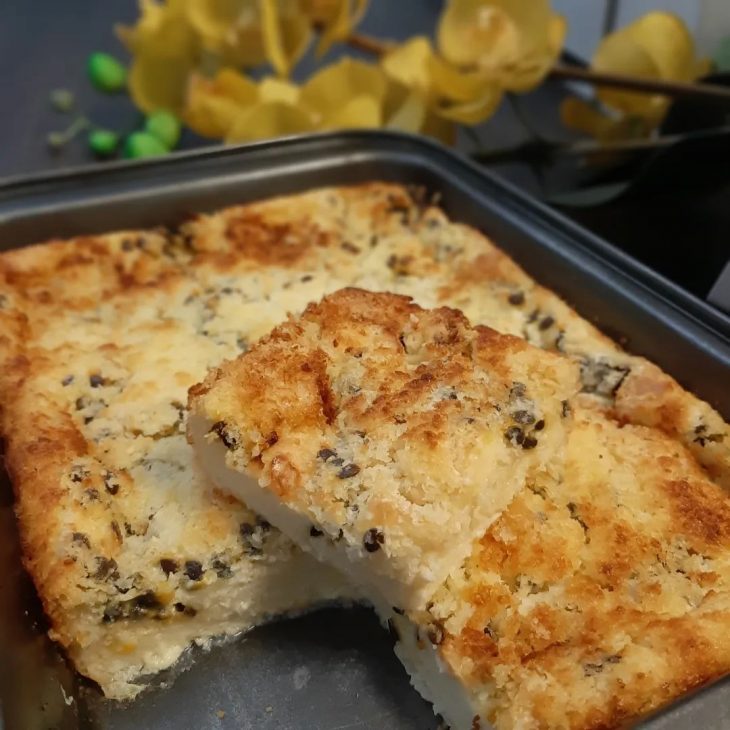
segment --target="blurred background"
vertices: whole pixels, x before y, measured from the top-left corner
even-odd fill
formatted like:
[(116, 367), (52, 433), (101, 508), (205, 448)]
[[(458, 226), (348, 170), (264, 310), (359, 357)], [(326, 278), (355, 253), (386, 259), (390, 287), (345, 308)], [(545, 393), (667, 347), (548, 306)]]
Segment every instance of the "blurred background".
[[(589, 97), (594, 90), (585, 84), (549, 78), (532, 91), (502, 102), (495, 114), (467, 135), (460, 131), (455, 146), (466, 155), (486, 151), (482, 164), (628, 251), (692, 293), (730, 311), (730, 212), (730, 179), (727, 171), (730, 158), (730, 106), (682, 101), (672, 106), (663, 126), (649, 138), (679, 135), (679, 144), (656, 145), (595, 165), (597, 156), (544, 147), (543, 141), (567, 143), (584, 138), (574, 130), (568, 129), (561, 118), (561, 102), (568, 96)], [(53, 90), (71, 91), (76, 108), (97, 125), (127, 133), (139, 127), (142, 116), (128, 96), (102, 94), (89, 83), (85, 67), (90, 53), (105, 50), (127, 64), (130, 56), (113, 31), (117, 24), (133, 25), (140, 14), (136, 0), (5, 0), (0, 28), (0, 92), (5, 106), (0, 118), (3, 149), (0, 159), (0, 178), (84, 164), (99, 164), (82, 135), (56, 150), (49, 148), (48, 136), (68, 126), (70, 119), (48, 101)], [(730, 35), (730, 2), (726, 0), (552, 0), (552, 9), (568, 18), (568, 31), (561, 62), (587, 65), (601, 38), (650, 11), (665, 10), (681, 16), (693, 38), (698, 55), (711, 57)], [(443, 0), (372, 0), (357, 32), (384, 39), (402, 40), (417, 34), (432, 35), (444, 6)], [(340, 44), (331, 48), (320, 62), (309, 51), (292, 75), (296, 82), (305, 79), (317, 66), (334, 61), (344, 53), (365, 59), (366, 55)], [(185, 129), (178, 147), (184, 149), (220, 143)], [(716, 73), (708, 78), (713, 84), (730, 85), (727, 73)], [(722, 283), (722, 271), (727, 267), (726, 284)]]

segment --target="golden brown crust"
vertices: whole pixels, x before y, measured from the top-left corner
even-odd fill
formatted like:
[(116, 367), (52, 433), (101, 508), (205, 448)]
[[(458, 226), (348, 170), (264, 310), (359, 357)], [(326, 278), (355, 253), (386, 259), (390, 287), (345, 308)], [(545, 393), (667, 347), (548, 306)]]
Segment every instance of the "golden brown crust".
[(689, 690), (730, 672), (730, 499), (706, 477), (685, 448), (654, 430), (633, 426), (620, 427), (599, 414), (578, 409), (570, 439), (563, 483), (539, 483), (520, 494), (484, 537), (477, 551), (434, 597), (431, 610), (412, 616), (421, 627), (437, 624), (444, 630), (440, 651), (457, 675), (478, 696), (487, 683), (494, 682), (492, 720), (498, 728), (512, 728), (521, 720), (527, 726), (590, 729), (615, 727), (664, 705)]

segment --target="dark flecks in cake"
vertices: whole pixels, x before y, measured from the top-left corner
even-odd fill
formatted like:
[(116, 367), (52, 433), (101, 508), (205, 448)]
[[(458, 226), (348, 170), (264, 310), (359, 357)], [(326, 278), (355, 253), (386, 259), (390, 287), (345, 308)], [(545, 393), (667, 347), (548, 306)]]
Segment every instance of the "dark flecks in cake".
[(179, 569), (179, 566), (176, 560), (169, 558), (162, 558), (159, 562), (160, 567), (166, 576), (177, 573)]
[(428, 638), (433, 645), (440, 645), (443, 641), (445, 637), (445, 630), (443, 626), (440, 622), (434, 621), (429, 624), (426, 631)]
[(87, 548), (91, 548), (89, 537), (85, 533), (79, 532), (72, 532), (72, 542), (74, 543), (83, 545)]
[(520, 382), (513, 382), (510, 391), (510, 397), (515, 398), (520, 398), (525, 396), (526, 392), (526, 385)]
[(556, 323), (553, 317), (547, 314), (539, 323), (538, 328), (541, 331), (546, 331)]
[(609, 399), (613, 399), (630, 371), (628, 367), (613, 365), (605, 361), (595, 360), (585, 357), (580, 364), (580, 376), (582, 385), (581, 392), (593, 394)]
[(85, 467), (81, 465), (74, 465), (71, 470), (70, 475), (69, 475), (72, 482), (76, 483), (80, 483), (90, 475), (89, 470)]
[(108, 493), (112, 495), (116, 495), (118, 493), (120, 486), (119, 482), (116, 476), (108, 471), (103, 474), (103, 480), (105, 488)]
[(360, 248), (348, 241), (346, 241), (341, 244), (341, 248), (349, 253), (354, 255), (360, 253)]
[(174, 607), (175, 611), (184, 615), (191, 617), (197, 616), (197, 610), (180, 602), (175, 602)]
[(606, 665), (621, 663), (621, 655), (609, 655), (599, 662), (593, 663), (585, 663), (583, 666), (584, 672), (584, 676), (588, 677), (598, 675), (605, 669)]
[(497, 641), (498, 637), (497, 633), (491, 623), (490, 621), (483, 629), (483, 633), (487, 636), (493, 641)]
[(98, 580), (103, 580), (110, 579), (115, 580), (119, 578), (118, 566), (114, 559), (101, 556), (95, 558), (97, 566), (97, 568), (92, 577)]
[(356, 476), (360, 472), (360, 468), (357, 464), (349, 463), (340, 469), (337, 474), (338, 478), (343, 479), (350, 478)]
[(721, 443), (724, 439), (724, 434), (720, 433), (708, 433), (708, 429), (706, 424), (699, 424), (694, 430), (695, 437), (693, 440), (694, 443), (698, 443), (701, 447), (704, 447), (706, 443)]
[(573, 502), (569, 502), (567, 505), (570, 515), (571, 519), (574, 519), (580, 525), (584, 532), (585, 542), (587, 545), (590, 541), (589, 531), (589, 527), (581, 517), (579, 511), (578, 506)]
[(202, 565), (199, 561), (193, 560), (189, 560), (185, 562), (184, 573), (190, 580), (195, 581), (201, 580), (205, 571), (204, 570)]
[(317, 453), (317, 457), (326, 463), (330, 459), (337, 456), (337, 451), (327, 448), (323, 448)]
[(210, 432), (216, 433), (226, 448), (230, 450), (235, 448), (238, 444), (236, 437), (229, 431), (224, 421), (218, 421), (211, 427)]
[(262, 554), (267, 533), (271, 530), (271, 525), (260, 517), (255, 524), (249, 522), (245, 522), (240, 525), (239, 534), (243, 544), (245, 552), (251, 556), (257, 556)]
[(117, 521), (113, 520), (111, 524), (112, 533), (113, 532), (118, 543), (123, 544), (123, 538), (121, 530), (119, 525)]
[(517, 426), (511, 426), (506, 430), (504, 435), (507, 441), (514, 445), (522, 445), (524, 441), (525, 437), (523, 430)]
[(363, 537), (363, 544), (366, 551), (372, 553), (378, 551), (385, 541), (385, 537), (383, 532), (376, 528), (371, 528), (366, 531)]
[(535, 423), (535, 416), (527, 410), (517, 410), (511, 414), (513, 420), (517, 423), (523, 425), (530, 425)]
[(216, 574), (218, 578), (224, 579), (228, 578), (232, 576), (232, 571), (230, 565), (224, 561), (220, 559), (214, 559), (211, 565)]

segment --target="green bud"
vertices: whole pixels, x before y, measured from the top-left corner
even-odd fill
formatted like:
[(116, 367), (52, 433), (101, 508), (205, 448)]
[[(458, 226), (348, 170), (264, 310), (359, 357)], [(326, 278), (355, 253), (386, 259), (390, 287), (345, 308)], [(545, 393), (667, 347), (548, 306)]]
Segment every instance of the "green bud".
[(124, 146), (124, 157), (134, 159), (152, 157), (166, 154), (168, 150), (162, 142), (155, 136), (146, 132), (134, 132), (126, 138)]
[(179, 140), (181, 131), (181, 125), (179, 120), (171, 113), (164, 111), (158, 111), (149, 115), (146, 119), (144, 128), (146, 132), (152, 135), (165, 145), (168, 150), (173, 149), (177, 144)]
[(50, 100), (51, 104), (57, 111), (64, 112), (69, 112), (73, 108), (75, 101), (73, 93), (66, 89), (54, 89), (50, 95)]
[(66, 142), (66, 136), (63, 132), (57, 131), (53, 131), (48, 134), (46, 138), (47, 144), (53, 149), (57, 150), (64, 146)]
[(126, 86), (127, 73), (126, 68), (116, 59), (112, 56), (101, 52), (91, 53), (88, 59), (87, 66), (89, 77), (94, 87), (101, 91), (110, 92), (114, 92), (122, 90)]
[(88, 143), (91, 150), (99, 157), (108, 157), (114, 154), (119, 144), (119, 135), (113, 131), (102, 129), (95, 129), (90, 132), (88, 136)]

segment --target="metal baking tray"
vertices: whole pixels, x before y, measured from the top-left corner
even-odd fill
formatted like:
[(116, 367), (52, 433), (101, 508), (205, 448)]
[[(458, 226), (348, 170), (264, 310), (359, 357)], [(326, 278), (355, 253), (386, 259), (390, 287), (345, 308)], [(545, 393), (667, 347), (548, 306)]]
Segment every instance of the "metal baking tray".
[[(687, 293), (624, 254), (482, 169), (434, 142), (403, 134), (359, 131), (288, 139), (242, 147), (214, 148), (150, 161), (114, 164), (0, 182), (0, 251), (48, 239), (125, 227), (173, 224), (195, 212), (325, 185), (387, 180), (419, 185), (439, 195), (449, 216), (482, 229), (541, 283), (559, 293), (583, 315), (635, 353), (647, 356), (730, 418), (730, 318)], [(328, 610), (254, 630), (244, 638), (196, 656), (168, 689), (149, 691), (129, 705), (105, 701), (94, 688), (71, 671), (44, 634), (43, 618), (30, 581), (20, 567), (8, 480), (0, 484), (0, 730), (92, 728), (122, 730), (137, 728), (222, 728), (336, 730), (361, 728), (389, 730), (434, 729), (440, 724), (428, 704), (418, 697), (391, 651), (391, 642), (368, 609)], [(730, 677), (694, 694), (644, 722), (652, 730), (686, 729), (725, 730), (730, 727)]]

